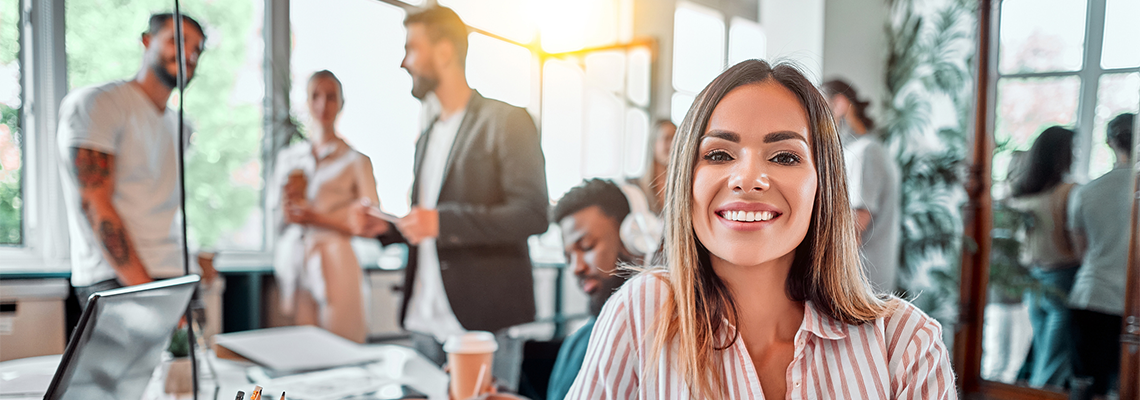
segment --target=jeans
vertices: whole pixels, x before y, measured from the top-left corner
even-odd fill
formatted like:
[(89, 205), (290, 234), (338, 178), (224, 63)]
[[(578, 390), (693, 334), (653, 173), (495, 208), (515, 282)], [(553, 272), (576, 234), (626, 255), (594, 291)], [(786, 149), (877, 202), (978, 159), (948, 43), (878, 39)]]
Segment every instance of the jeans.
[(1039, 388), (1045, 386), (1065, 387), (1072, 375), (1073, 345), (1071, 338), (1071, 318), (1067, 303), (1079, 266), (1073, 266), (1047, 270), (1034, 267), (1030, 274), (1042, 284), (1042, 290), (1025, 293), (1025, 300), (1029, 310), (1029, 317), (1033, 330), (1033, 359), (1028, 381), (1030, 386)]

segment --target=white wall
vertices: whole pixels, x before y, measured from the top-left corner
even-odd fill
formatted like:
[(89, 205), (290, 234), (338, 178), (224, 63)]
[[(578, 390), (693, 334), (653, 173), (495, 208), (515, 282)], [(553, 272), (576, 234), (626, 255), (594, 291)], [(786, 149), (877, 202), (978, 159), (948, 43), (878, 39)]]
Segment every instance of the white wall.
[[(799, 62), (805, 68), (809, 78), (816, 83), (820, 82), (824, 52), (824, 19), (825, 0), (760, 0), (759, 20), (767, 36), (768, 59), (773, 60), (781, 58), (791, 59)], [(848, 0), (831, 0), (830, 3)]]
[(863, 100), (871, 100), (873, 106), (868, 110), (877, 121), (881, 121), (885, 93), (886, 61), (888, 51), (885, 27), (888, 11), (886, 2), (879, 0), (828, 0), (825, 8), (822, 76), (823, 81), (835, 78), (841, 78), (847, 81), (856, 89)]

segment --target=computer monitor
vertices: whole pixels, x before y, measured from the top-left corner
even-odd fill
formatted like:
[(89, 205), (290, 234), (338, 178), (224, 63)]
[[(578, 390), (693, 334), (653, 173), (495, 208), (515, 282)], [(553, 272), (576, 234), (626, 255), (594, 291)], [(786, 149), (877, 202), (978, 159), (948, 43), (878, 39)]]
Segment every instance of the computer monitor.
[(49, 400), (68, 399), (103, 400), (138, 399), (142, 397), (155, 369), (161, 361), (161, 356), (190, 301), (199, 279), (196, 274), (183, 277), (95, 293), (91, 297), (70, 339), (44, 399)]

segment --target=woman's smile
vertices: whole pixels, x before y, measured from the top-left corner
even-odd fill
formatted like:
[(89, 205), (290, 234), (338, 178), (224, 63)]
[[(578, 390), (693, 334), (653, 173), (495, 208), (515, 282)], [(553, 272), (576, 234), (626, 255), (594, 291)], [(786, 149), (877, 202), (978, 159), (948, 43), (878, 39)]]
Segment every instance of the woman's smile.
[(781, 217), (784, 213), (774, 206), (764, 203), (733, 202), (725, 205), (716, 210), (715, 213), (721, 223), (730, 229), (744, 231), (759, 230), (772, 225), (777, 219)]

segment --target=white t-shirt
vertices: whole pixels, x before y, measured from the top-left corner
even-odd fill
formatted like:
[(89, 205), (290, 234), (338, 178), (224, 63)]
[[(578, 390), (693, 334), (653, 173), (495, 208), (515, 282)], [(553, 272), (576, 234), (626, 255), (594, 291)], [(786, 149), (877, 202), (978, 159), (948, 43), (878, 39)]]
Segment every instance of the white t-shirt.
[(1088, 245), (1070, 295), (1069, 304), (1071, 308), (1091, 310), (1112, 315), (1123, 315), (1124, 308), (1126, 269), (1128, 264), (1129, 230), (1128, 217), (1131, 211), (1131, 172), (1129, 168), (1117, 168), (1084, 186), (1073, 190), (1068, 206), (1068, 224), (1072, 231), (1085, 237)]
[(856, 136), (847, 127), (841, 134), (848, 184), (850, 202), (853, 209), (862, 209), (868, 211), (872, 218), (862, 235), (861, 253), (868, 278), (877, 289), (889, 292), (895, 291), (899, 256), (899, 239), (901, 227), (900, 214), (900, 190), (901, 180), (899, 170), (885, 148), (875, 136), (867, 134)]
[(122, 220), (133, 247), (152, 279), (183, 275), (179, 186), (176, 140), (177, 113), (168, 109), (160, 113), (140, 88), (125, 80), (73, 90), (62, 102), (57, 136), (61, 163), (61, 181), (69, 223), (72, 271), (71, 281), (74, 286), (86, 286), (116, 277), (114, 269), (104, 257), (103, 245), (96, 239), (91, 224), (81, 209), (78, 184), (71, 157), (72, 148), (85, 148), (115, 156), (113, 175), (114, 193), (112, 203)]
[[(438, 342), (443, 343), (449, 336), (463, 333), (464, 329), (452, 311), (443, 285), (439, 259), (435, 239), (426, 239), (419, 244), (417, 273), (405, 318), (405, 327), (410, 331), (432, 335)], [(441, 119), (435, 122), (429, 135), (418, 179), (418, 196), (417, 203), (419, 207), (429, 209), (436, 208), (450, 154), (465, 114), (464, 110), (445, 120)]]

